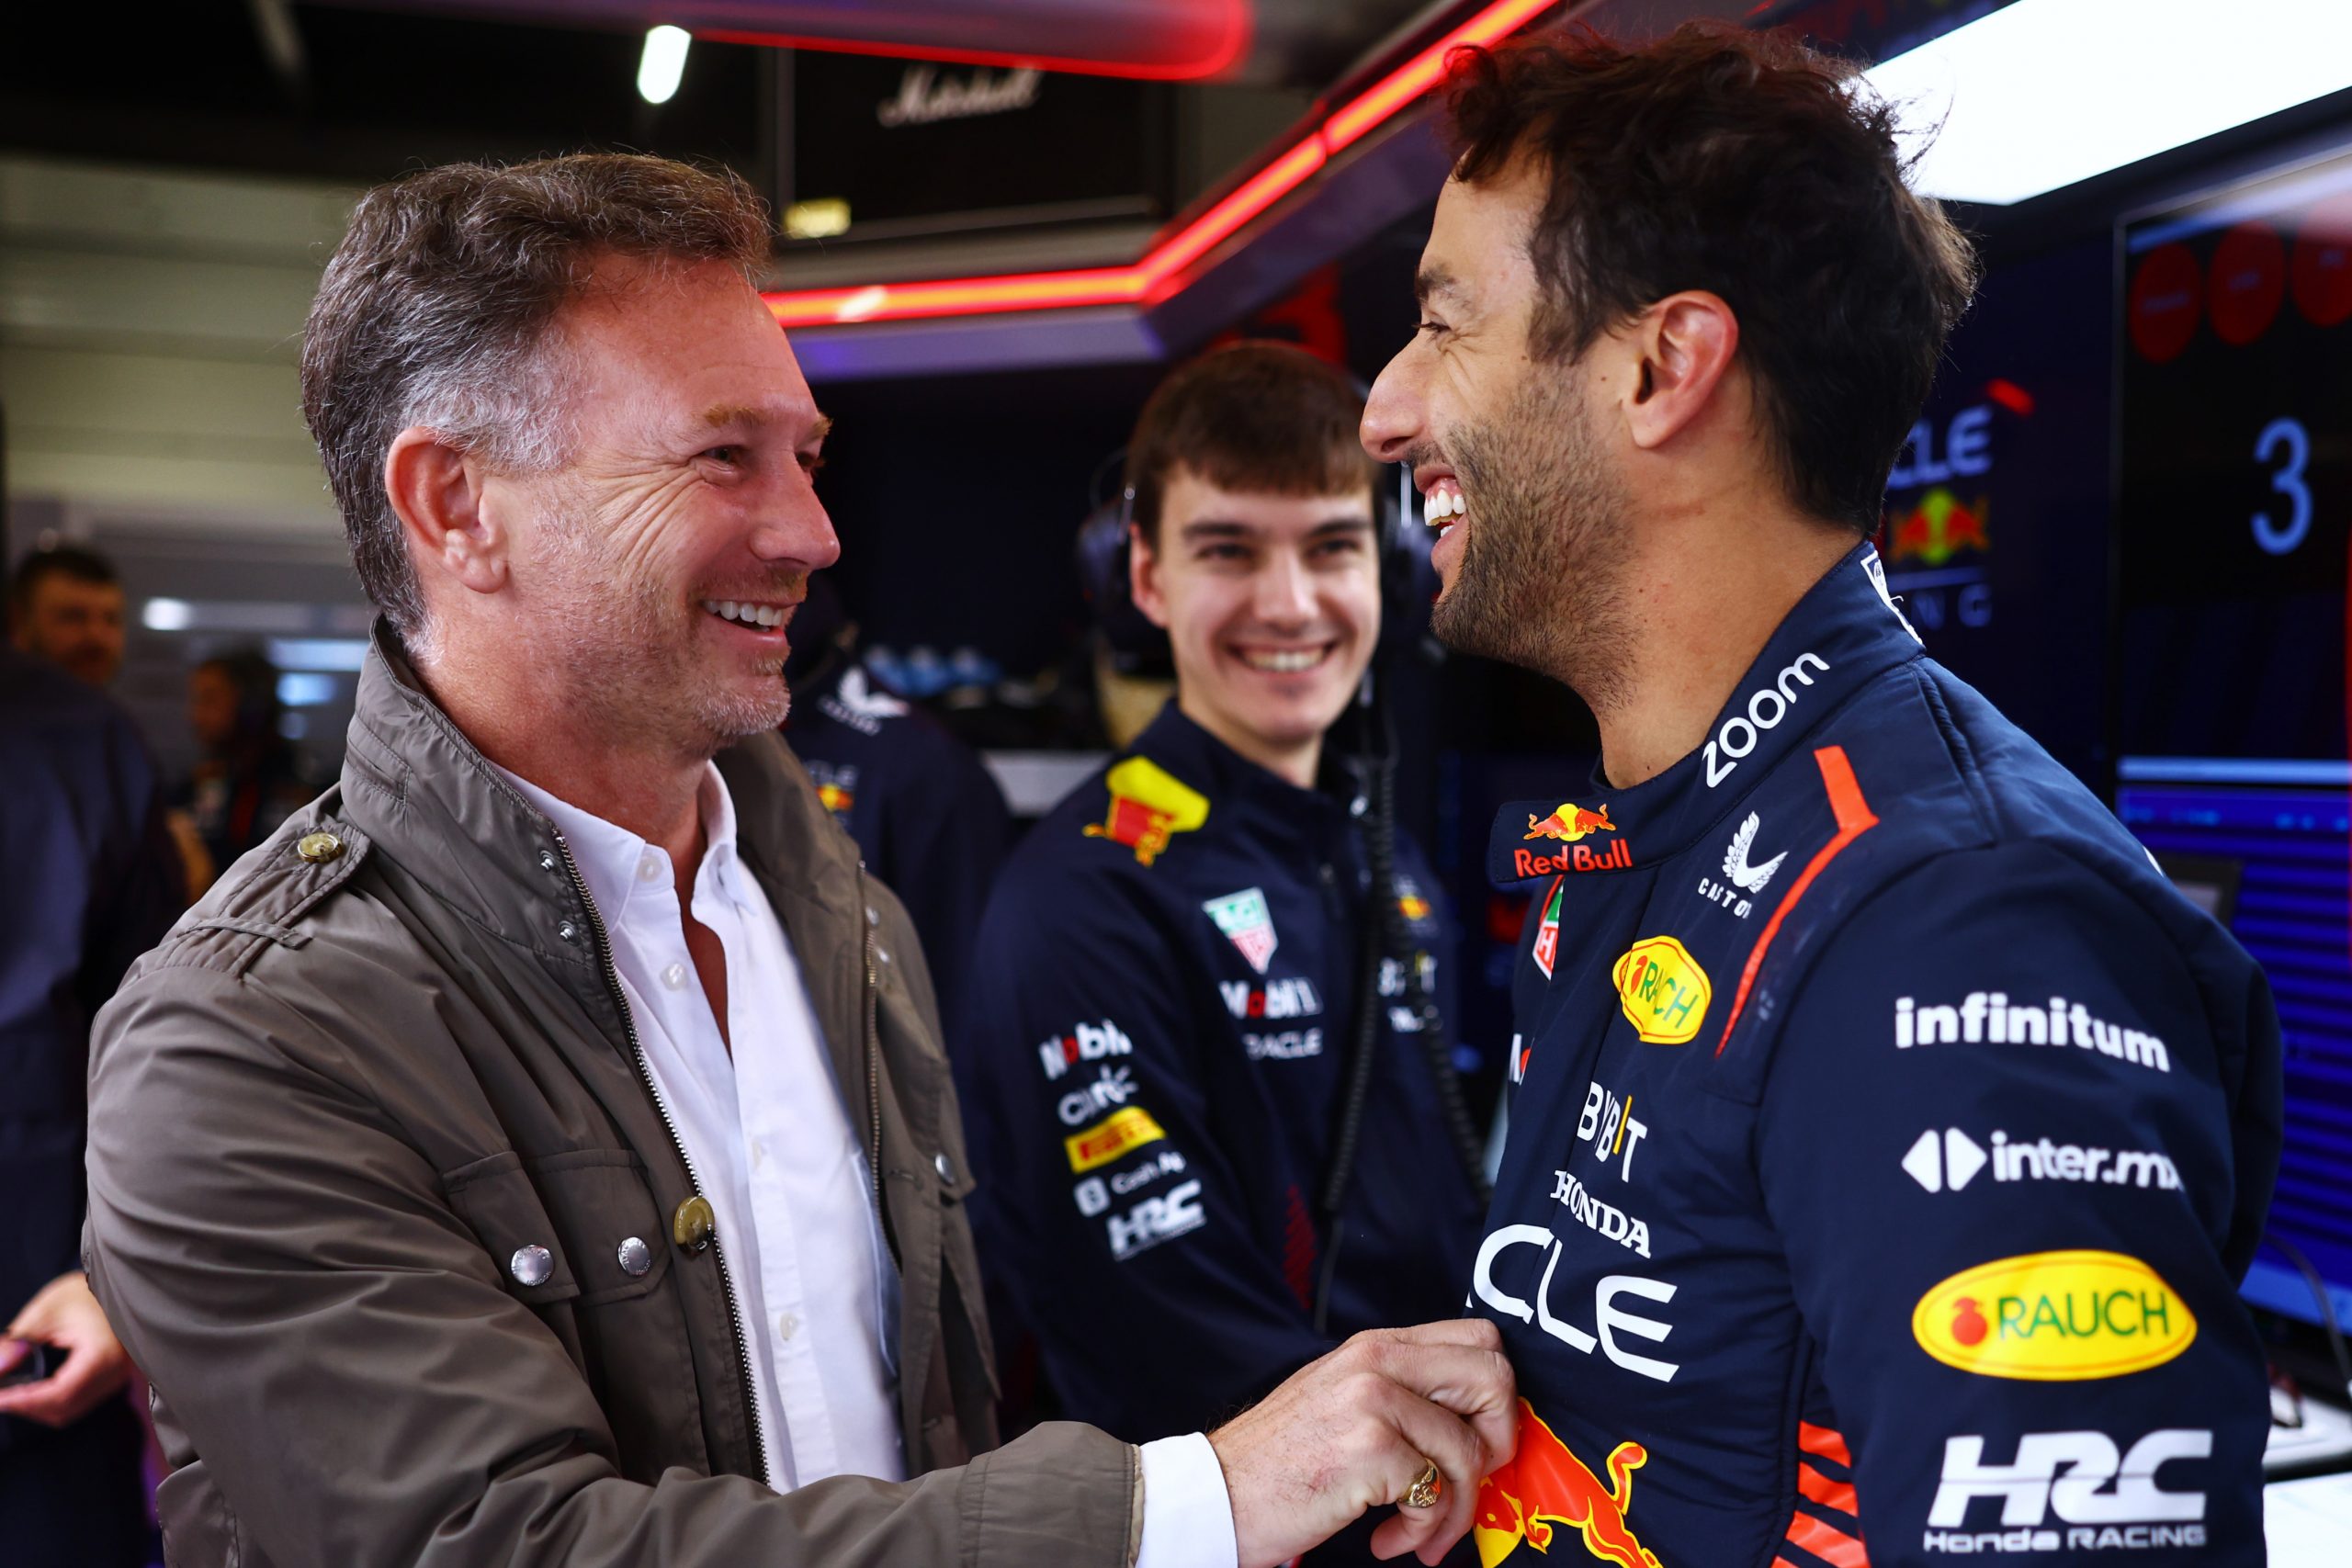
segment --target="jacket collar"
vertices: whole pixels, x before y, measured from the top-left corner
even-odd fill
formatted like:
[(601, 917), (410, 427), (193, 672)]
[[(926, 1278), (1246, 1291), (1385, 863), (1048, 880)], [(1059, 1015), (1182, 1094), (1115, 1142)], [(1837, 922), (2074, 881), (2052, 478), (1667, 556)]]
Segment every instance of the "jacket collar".
[[(585, 964), (593, 949), (580, 935), (587, 907), (565, 868), (558, 825), (481, 753), (424, 689), (392, 629), (379, 620), (361, 671), (343, 773), (345, 813), (376, 847), (481, 927), (548, 958)], [(813, 899), (832, 915), (848, 913), (856, 898), (857, 859), (780, 739), (773, 734), (752, 738), (722, 753), (717, 764), (734, 809), (737, 844), (742, 860), (772, 887)], [(561, 934), (566, 921), (575, 922), (572, 938)]]
[(1490, 840), (1487, 871), (1498, 887), (1569, 872), (1606, 874), (1670, 859), (1709, 831), (1855, 690), (1894, 665), (1924, 657), (1919, 640), (1889, 595), (1875, 547), (1864, 542), (1841, 559), (1790, 611), (1736, 686), (1698, 749), (1653, 779), (1625, 790), (1609, 787), (1598, 765), (1571, 799), (1510, 802), (1500, 810)]

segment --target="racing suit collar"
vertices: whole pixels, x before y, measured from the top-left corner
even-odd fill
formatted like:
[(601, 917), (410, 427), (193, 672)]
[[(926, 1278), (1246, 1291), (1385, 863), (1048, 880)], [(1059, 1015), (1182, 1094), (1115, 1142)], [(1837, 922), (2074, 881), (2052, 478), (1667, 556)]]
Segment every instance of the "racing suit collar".
[(1919, 640), (1887, 592), (1877, 550), (1866, 541), (1847, 554), (1789, 612), (1721, 709), (1700, 747), (1657, 776), (1624, 790), (1609, 786), (1597, 762), (1584, 783), (1564, 791), (1564, 798), (1506, 803), (1490, 837), (1487, 870), (1491, 883), (1503, 887), (1568, 873), (1604, 874), (1635, 869), (1679, 854), (1724, 818), (1859, 687), (1891, 666), (1924, 656)]
[(1318, 787), (1302, 789), (1242, 756), (1184, 714), (1172, 697), (1127, 750), (1147, 757), (1216, 803), (1243, 802), (1292, 821), (1322, 824), (1344, 817), (1348, 799), (1355, 788), (1326, 746)]

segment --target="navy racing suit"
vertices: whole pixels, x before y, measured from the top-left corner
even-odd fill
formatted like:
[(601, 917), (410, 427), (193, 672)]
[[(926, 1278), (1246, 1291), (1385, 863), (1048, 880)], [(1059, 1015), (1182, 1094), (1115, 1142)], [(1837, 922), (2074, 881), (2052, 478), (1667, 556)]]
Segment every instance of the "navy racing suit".
[(1469, 1179), (1440, 1119), (1401, 965), (1414, 962), (1442, 1004), (1448, 927), (1425, 861), (1399, 836), (1395, 894), (1416, 953), (1380, 962), (1374, 1070), (1341, 1218), (1327, 1335), (1314, 1329), (1310, 1306), (1326, 1256), (1319, 1203), (1350, 1050), (1368, 877), (1363, 836), (1347, 791), (1297, 788), (1236, 754), (1170, 704), (1125, 755), (1056, 807), (1016, 848), (992, 896), (974, 958), (966, 1103), (980, 1190), (974, 1215), (986, 1255), (1039, 1341), (1043, 1364), (1068, 1414), (1136, 1442), (1211, 1427), (1355, 1330), (1456, 1316), (1479, 1211)]
[(2265, 1361), (2235, 1288), (2257, 1244), (2280, 1150), (2281, 1041), (2266, 979), (2238, 943), (2174, 890), (2102, 804), (1968, 687), (1925, 656), (1865, 545), (1846, 557), (1786, 617), (1692, 756), (1626, 790), (1594, 781), (1503, 812), (1489, 853), (1495, 881), (1535, 893), (1516, 974), (1509, 1140), (1475, 1269), (1471, 1304), (1502, 1328), (1523, 1397), (1520, 1453), (1482, 1487), (1476, 1533), (1487, 1562), (1583, 1560), (1678, 1568), (2016, 1563), (2260, 1563)]
[(960, 1048), (960, 1005), (973, 931), (1012, 836), (1012, 821), (1001, 793), (978, 756), (927, 712), (893, 694), (854, 650), (834, 649), (823, 664), (796, 682), (785, 738), (810, 774), (822, 802), (856, 843), (867, 867), (898, 895), (916, 926), (939, 998), (951, 1054)]

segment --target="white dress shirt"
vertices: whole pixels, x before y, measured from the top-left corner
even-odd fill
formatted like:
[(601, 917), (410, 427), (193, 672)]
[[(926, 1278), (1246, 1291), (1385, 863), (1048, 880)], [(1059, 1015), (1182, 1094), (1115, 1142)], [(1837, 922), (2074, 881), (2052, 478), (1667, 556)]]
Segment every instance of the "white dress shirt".
[[(724, 955), (729, 1026), (722, 1037), (685, 940), (671, 861), (661, 848), (500, 769), (561, 832), (603, 924), (645, 1063), (717, 1225), (720, 1253), (752, 1363), (752, 1391), (770, 1483), (781, 1492), (839, 1473), (902, 1480), (903, 1450), (896, 1407), (899, 1283), (871, 1197), (872, 1175), (831, 1069), (797, 958), (779, 919), (738, 854), (732, 800), (716, 767), (706, 768), (698, 801), (706, 848), (693, 882), (692, 915), (718, 938)], [(1144, 1444), (1139, 1451), (1146, 1504), (1138, 1568), (1235, 1568), (1237, 1551), (1222, 1470), (1205, 1437), (1198, 1434)]]

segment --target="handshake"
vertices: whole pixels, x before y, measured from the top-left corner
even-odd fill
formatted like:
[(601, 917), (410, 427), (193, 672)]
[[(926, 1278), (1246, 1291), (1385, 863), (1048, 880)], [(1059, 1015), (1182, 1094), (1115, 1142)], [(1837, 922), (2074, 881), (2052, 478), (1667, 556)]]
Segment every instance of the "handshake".
[[(1480, 1480), (1512, 1459), (1516, 1438), (1515, 1382), (1495, 1325), (1484, 1320), (1459, 1320), (1359, 1334), (1288, 1379), (1260, 1404), (1208, 1436), (1227, 1483), (1240, 1568), (1283, 1562), (1329, 1537), (1372, 1507), (1396, 1503), (1401, 1507), (1373, 1534), (1372, 1550), (1385, 1559), (1410, 1552), (1432, 1565), (1472, 1527)], [(1433, 1487), (1425, 1479), (1431, 1465), (1438, 1474)]]

